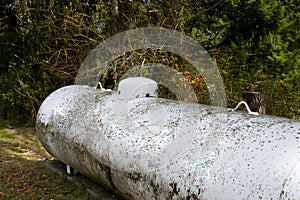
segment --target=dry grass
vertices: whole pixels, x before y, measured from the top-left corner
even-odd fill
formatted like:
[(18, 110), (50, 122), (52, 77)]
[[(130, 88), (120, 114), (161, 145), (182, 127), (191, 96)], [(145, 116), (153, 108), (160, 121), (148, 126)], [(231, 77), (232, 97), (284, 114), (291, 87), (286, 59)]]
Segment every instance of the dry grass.
[(85, 189), (71, 182), (65, 177), (63, 177), (47, 169), (44, 164), (44, 161), (48, 159), (53, 159), (44, 149), (38, 140), (35, 133), (35, 129), (21, 126), (9, 121), (0, 120), (0, 199), (50, 199), (94, 199), (88, 195)]

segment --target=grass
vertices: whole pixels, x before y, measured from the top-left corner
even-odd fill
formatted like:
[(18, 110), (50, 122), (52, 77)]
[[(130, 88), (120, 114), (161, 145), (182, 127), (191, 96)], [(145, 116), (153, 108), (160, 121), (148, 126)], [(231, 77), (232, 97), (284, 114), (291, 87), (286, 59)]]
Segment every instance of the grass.
[(88, 194), (84, 188), (71, 182), (65, 177), (61, 176), (56, 173), (51, 171), (45, 167), (44, 162), (46, 160), (53, 159), (44, 149), (37, 138), (34, 127), (25, 127), (11, 121), (0, 120), (0, 199), (5, 200), (26, 200), (37, 199), (41, 200), (62, 199), (95, 199)]

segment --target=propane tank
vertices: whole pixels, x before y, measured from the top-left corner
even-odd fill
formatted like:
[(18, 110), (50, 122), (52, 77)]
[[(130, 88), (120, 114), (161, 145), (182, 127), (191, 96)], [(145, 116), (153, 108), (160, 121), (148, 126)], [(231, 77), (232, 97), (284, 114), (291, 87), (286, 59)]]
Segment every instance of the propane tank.
[(126, 199), (221, 199), (300, 199), (300, 121), (265, 115), (250, 115), (244, 112), (230, 111), (226, 109), (204, 105), (171, 100), (157, 97), (157, 84), (151, 80), (139, 77), (122, 80), (119, 84), (118, 91), (99, 90), (93, 87), (76, 85), (68, 86), (58, 89), (46, 98), (39, 110), (37, 118), (37, 134), (45, 149), (56, 158), (118, 194)]

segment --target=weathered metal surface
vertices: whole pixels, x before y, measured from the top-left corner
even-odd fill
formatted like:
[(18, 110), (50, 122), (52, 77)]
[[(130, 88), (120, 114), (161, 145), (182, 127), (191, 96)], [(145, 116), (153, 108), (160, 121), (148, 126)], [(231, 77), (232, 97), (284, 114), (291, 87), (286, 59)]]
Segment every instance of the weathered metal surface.
[[(39, 139), (48, 151), (59, 160), (67, 164), (119, 194), (128, 199), (262, 199), (300, 199), (300, 121), (270, 116), (257, 116), (239, 112), (229, 112), (225, 109), (195, 104), (190, 104), (158, 98), (140, 98), (128, 100), (117, 99), (117, 93), (97, 90), (86, 86), (69, 86), (60, 89), (51, 94), (43, 103), (38, 113), (37, 124), (37, 131)], [(125, 108), (113, 110), (118, 107)]]

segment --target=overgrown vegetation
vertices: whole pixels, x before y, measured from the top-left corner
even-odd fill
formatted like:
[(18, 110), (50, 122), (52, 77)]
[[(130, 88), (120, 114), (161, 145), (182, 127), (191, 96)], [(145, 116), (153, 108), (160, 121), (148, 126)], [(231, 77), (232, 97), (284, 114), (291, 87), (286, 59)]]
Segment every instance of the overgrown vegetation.
[(6, 121), (0, 120), (0, 180), (0, 199), (4, 200), (23, 199), (21, 200), (32, 199), (67, 199), (65, 200), (74, 199), (94, 199), (86, 193), (85, 188), (76, 185), (64, 177), (57, 174), (44, 167), (44, 160), (53, 158), (46, 152), (38, 140), (34, 129), (21, 127), (11, 121)]
[[(262, 92), (265, 96), (267, 110), (267, 114), (299, 119), (300, 109), (300, 26), (300, 3), (296, 0), (287, 1), (279, 0), (194, 0), (134, 0), (130, 1), (110, 0), (95, 1), (91, 0), (73, 0), (69, 1), (61, 0), (41, 0), (37, 1), (27, 0), (1, 0), (0, 5), (0, 112), (2, 117), (22, 119), (34, 119), (41, 102), (55, 89), (69, 84), (73, 84), (78, 68), (90, 50), (103, 40), (114, 34), (137, 27), (163, 27), (180, 31), (188, 35), (201, 44), (216, 62), (224, 81), (228, 100), (228, 106), (233, 107), (241, 100), (243, 91), (249, 90)], [(185, 74), (191, 81), (201, 103), (209, 103), (200, 77), (194, 74), (189, 67), (176, 58), (163, 53), (164, 64), (168, 64)], [(105, 79), (106, 83), (113, 83), (128, 67), (126, 62), (120, 62), (112, 65), (112, 69)], [(140, 54), (136, 54), (136, 65), (142, 61)], [(125, 60), (128, 58), (119, 58)]]

